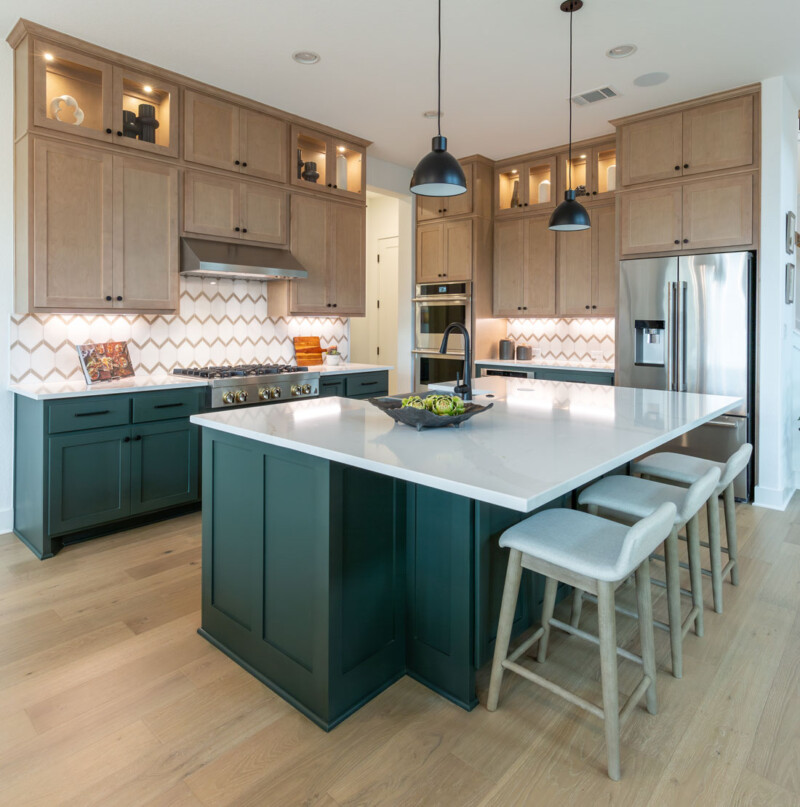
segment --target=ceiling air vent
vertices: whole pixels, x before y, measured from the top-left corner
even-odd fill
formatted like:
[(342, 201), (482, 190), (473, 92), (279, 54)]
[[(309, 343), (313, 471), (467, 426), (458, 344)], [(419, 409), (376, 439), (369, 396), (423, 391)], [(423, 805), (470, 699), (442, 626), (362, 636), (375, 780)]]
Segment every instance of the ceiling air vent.
[(616, 90), (609, 86), (599, 88), (577, 94), (572, 97), (572, 101), (577, 105), (581, 106), (594, 103), (616, 97), (620, 94)]

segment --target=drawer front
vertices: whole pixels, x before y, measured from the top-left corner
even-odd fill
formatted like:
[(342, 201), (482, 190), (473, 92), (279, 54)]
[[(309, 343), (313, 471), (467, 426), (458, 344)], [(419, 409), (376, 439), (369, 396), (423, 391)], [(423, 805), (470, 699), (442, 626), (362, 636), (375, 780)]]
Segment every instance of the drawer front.
[(320, 397), (327, 397), (338, 396), (343, 397), (345, 394), (345, 382), (343, 377), (337, 377), (339, 378), (327, 379), (320, 379)]
[(122, 425), (128, 425), (130, 414), (130, 396), (126, 394), (109, 394), (101, 396), (53, 401), (49, 403), (48, 430), (50, 434)]
[(362, 373), (345, 376), (345, 385), (347, 397), (370, 397), (388, 394), (388, 372), (385, 371)]
[(610, 372), (589, 372), (583, 371), (577, 372), (559, 369), (549, 370), (541, 370), (537, 369), (535, 372), (535, 379), (540, 380), (548, 380), (613, 386), (614, 382), (614, 374)]
[(171, 419), (193, 415), (200, 411), (201, 394), (205, 391), (202, 387), (194, 388), (157, 391), (137, 394), (133, 396), (133, 423), (140, 423)]

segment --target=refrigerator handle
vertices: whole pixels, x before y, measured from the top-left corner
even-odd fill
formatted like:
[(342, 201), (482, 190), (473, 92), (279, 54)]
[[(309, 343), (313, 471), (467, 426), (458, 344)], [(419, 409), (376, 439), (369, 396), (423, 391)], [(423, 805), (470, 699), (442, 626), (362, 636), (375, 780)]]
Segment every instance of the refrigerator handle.
[(687, 391), (687, 329), (686, 325), (687, 297), (687, 283), (684, 281), (680, 281), (680, 300), (678, 308), (677, 322), (678, 326), (678, 351), (679, 373), (678, 390), (683, 392)]
[(669, 390), (673, 391), (677, 390), (676, 371), (677, 366), (676, 357), (677, 325), (676, 308), (677, 303), (676, 296), (676, 282), (669, 282), (667, 288), (668, 299), (667, 304), (667, 336), (668, 340), (667, 349), (667, 385)]

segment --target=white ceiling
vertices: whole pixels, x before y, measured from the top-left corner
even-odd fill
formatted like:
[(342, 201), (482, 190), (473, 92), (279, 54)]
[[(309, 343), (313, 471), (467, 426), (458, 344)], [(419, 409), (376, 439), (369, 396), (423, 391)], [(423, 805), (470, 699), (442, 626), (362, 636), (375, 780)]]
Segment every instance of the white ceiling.
[[(4, 0), (0, 6), (0, 27), (5, 35), (19, 16), (375, 141), (370, 154), (411, 167), (429, 149), (436, 122), (422, 118), (422, 111), (436, 107), (436, 0), (95, 0)], [(611, 84), (622, 96), (575, 112), (574, 132), (577, 139), (611, 132), (608, 119), (779, 75), (787, 75), (800, 96), (800, 3), (796, 0), (726, 0), (588, 0), (575, 17), (575, 92)], [(559, 11), (559, 0), (443, 0), (443, 130), (455, 155), (482, 153), (494, 159), (566, 142), (568, 16)], [(635, 87), (634, 77), (654, 71), (666, 71), (671, 79), (657, 87)], [(639, 52), (626, 59), (612, 61), (604, 55), (608, 47), (636, 43)], [(316, 50), (323, 58), (316, 66), (301, 66), (291, 60), (292, 51)]]

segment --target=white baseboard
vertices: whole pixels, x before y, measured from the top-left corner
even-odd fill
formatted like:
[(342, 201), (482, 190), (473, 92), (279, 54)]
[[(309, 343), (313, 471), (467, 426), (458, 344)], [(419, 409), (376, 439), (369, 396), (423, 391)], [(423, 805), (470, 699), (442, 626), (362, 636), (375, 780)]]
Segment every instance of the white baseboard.
[(0, 534), (11, 532), (13, 528), (13, 508), (7, 508), (0, 510)]
[(795, 492), (795, 488), (776, 489), (766, 488), (756, 485), (754, 493), (754, 505), (775, 510), (784, 511), (787, 507), (792, 497)]

